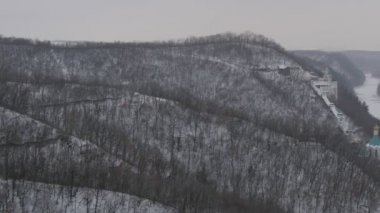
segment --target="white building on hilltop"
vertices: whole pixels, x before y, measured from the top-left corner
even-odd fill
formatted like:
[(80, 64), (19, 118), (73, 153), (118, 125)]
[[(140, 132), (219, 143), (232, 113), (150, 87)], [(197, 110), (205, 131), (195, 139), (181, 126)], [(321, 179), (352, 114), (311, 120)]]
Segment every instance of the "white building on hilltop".
[(321, 96), (325, 96), (336, 99), (338, 98), (338, 84), (337, 82), (332, 80), (332, 78), (331, 74), (328, 69), (326, 69), (324, 75), (324, 77), (317, 80), (313, 81), (313, 85), (319, 92)]

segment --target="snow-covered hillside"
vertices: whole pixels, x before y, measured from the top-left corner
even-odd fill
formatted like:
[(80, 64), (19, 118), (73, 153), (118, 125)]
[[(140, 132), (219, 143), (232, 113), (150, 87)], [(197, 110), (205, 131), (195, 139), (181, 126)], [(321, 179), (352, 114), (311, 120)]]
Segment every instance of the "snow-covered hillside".
[(78, 213), (94, 212), (135, 213), (171, 213), (177, 212), (175, 209), (150, 200), (144, 199), (126, 194), (109, 191), (93, 189), (81, 187), (68, 187), (57, 185), (32, 182), (28, 181), (14, 180), (7, 180), (0, 179), (0, 211), (17, 213), (21, 212), (40, 213), (61, 213), (65, 212)]
[[(62, 185), (69, 187), (76, 186), (127, 193), (165, 204), (183, 212), (360, 212), (363, 205), (373, 210), (378, 208), (378, 176), (374, 161), (360, 156), (362, 147), (358, 144), (352, 144), (340, 127), (334, 115), (313, 89), (309, 80), (310, 74), (294, 57), (272, 41), (252, 34), (236, 35), (227, 34), (186, 40), (179, 42), (136, 44), (78, 44), (67, 47), (45, 45), (4, 43), (0, 44), (1, 70), (0, 93), (1, 119), (0, 134), (2, 157), (0, 164), (5, 177)], [(35, 143), (40, 145), (24, 147)]]

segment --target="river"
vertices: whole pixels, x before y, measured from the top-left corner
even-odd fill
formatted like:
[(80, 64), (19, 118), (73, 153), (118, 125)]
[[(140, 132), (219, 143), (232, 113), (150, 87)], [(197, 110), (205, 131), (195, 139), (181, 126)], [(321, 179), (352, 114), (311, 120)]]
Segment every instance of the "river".
[(369, 112), (375, 117), (379, 119), (380, 119), (380, 97), (376, 95), (377, 90), (377, 87), (380, 82), (380, 79), (372, 77), (372, 75), (370, 74), (366, 74), (366, 79), (363, 85), (355, 88), (355, 91), (361, 101), (365, 101), (368, 106)]

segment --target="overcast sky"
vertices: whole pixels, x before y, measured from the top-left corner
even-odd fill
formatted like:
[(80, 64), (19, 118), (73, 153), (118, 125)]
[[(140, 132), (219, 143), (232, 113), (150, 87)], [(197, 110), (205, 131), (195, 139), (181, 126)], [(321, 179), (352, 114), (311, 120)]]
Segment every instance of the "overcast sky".
[(380, 50), (380, 0), (0, 0), (0, 33), (4, 36), (11, 36), (55, 40), (127, 41), (142, 41), (163, 40), (213, 34), (224, 32), (234, 32), (238, 33), (249, 31), (261, 34), (274, 39), (288, 49), (313, 49), (336, 50), (356, 49), (371, 50)]

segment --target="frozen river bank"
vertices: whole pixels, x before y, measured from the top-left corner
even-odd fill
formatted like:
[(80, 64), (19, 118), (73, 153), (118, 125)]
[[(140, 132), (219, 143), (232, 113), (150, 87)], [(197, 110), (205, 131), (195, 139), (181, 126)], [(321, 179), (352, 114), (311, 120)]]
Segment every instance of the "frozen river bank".
[(355, 88), (355, 91), (361, 101), (365, 101), (368, 106), (369, 112), (375, 117), (379, 119), (380, 119), (380, 97), (376, 94), (378, 83), (379, 85), (380, 79), (372, 77), (372, 75), (370, 74), (366, 74), (366, 80), (363, 85)]

